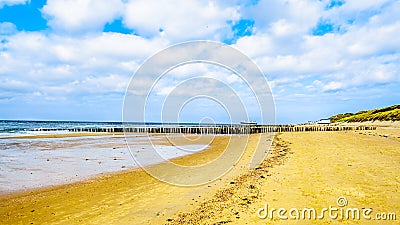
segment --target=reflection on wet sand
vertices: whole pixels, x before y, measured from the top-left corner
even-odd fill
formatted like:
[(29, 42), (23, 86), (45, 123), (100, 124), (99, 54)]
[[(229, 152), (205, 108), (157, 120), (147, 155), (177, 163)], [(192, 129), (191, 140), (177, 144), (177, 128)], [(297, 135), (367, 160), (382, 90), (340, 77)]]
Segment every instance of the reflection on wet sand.
[[(69, 183), (89, 178), (99, 174), (124, 170), (137, 167), (134, 159), (131, 154), (143, 153), (144, 155), (153, 148), (153, 144), (159, 154), (165, 159), (170, 159), (193, 153), (205, 149), (208, 143), (192, 145), (183, 141), (179, 141), (179, 145), (185, 145), (184, 149), (172, 146), (176, 144), (169, 141), (174, 139), (170, 137), (166, 138), (161, 135), (154, 135), (150, 138), (146, 135), (134, 135), (103, 135), (89, 136), (85, 135), (81, 136), (67, 137), (60, 135), (53, 137), (44, 136), (39, 138), (14, 138), (0, 139), (0, 194), (52, 185)], [(150, 157), (145, 158), (148, 165), (152, 164), (159, 163), (159, 159), (155, 159)], [(129, 150), (127, 146), (126, 139), (129, 143)], [(187, 151), (187, 149), (192, 149), (192, 151)]]

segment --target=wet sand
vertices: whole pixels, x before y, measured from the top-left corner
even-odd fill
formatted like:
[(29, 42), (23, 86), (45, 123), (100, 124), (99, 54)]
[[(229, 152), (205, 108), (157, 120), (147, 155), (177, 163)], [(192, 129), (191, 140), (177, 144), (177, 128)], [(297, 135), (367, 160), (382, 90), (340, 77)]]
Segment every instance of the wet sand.
[[(109, 174), (90, 180), (71, 184), (45, 188), (31, 191), (0, 196), (0, 224), (75, 224), (79, 223), (92, 224), (163, 224), (175, 214), (192, 208), (198, 203), (212, 196), (213, 193), (248, 167), (248, 162), (241, 161), (234, 166), (228, 175), (211, 183), (194, 187), (180, 187), (161, 182), (140, 169)], [(211, 147), (201, 152), (173, 160), (175, 164), (190, 165), (198, 165), (203, 164), (219, 157), (230, 140), (229, 136), (218, 136), (211, 142)], [(242, 158), (251, 159), (250, 151), (254, 150), (259, 142), (260, 135), (251, 135), (248, 146), (249, 152)], [(180, 144), (188, 141), (177, 138), (169, 141)], [(266, 146), (267, 135), (263, 135), (263, 139), (260, 146)], [(163, 163), (152, 166), (157, 169), (163, 169)], [(211, 168), (203, 174), (210, 174), (215, 171)], [(181, 179), (188, 178), (185, 174), (176, 176)]]
[[(275, 216), (273, 219), (260, 219), (256, 212), (267, 203), (270, 207), (289, 209), (295, 207), (299, 208), (310, 207), (320, 210), (325, 207), (337, 206), (336, 199), (342, 195), (348, 199), (348, 207), (373, 208), (373, 212), (395, 212), (400, 216), (400, 197), (398, 188), (400, 184), (400, 138), (396, 137), (398, 130), (394, 129), (378, 130), (372, 133), (355, 131), (347, 132), (318, 132), (284, 133), (277, 136), (267, 159), (257, 169), (249, 171), (248, 166), (255, 148), (265, 146), (271, 138), (266, 135), (251, 135), (244, 155), (228, 174), (211, 183), (194, 187), (178, 187), (161, 182), (141, 170), (128, 171), (116, 173), (83, 182), (4, 196), (0, 196), (0, 224), (168, 224), (311, 224), (337, 224), (341, 223), (354, 224), (377, 224), (375, 220), (332, 220), (327, 217), (321, 220), (281, 220)], [(174, 160), (175, 163), (185, 165), (202, 164), (218, 157), (228, 142), (228, 137), (220, 136), (213, 140), (210, 148), (201, 152)], [(380, 224), (399, 224), (399, 218), (393, 222), (386, 221)], [(163, 168), (161, 163), (155, 167)], [(213, 173), (211, 169), (204, 173)]]
[[(185, 143), (181, 141), (174, 146), (172, 146), (171, 140), (180, 140), (179, 135), (170, 135), (169, 139), (161, 135), (129, 134), (126, 135), (104, 134), (91, 136), (87, 133), (78, 133), (73, 136), (69, 133), (65, 134), (38, 135), (33, 137), (20, 136), (11, 138), (0, 138), (0, 195), (7, 193), (29, 189), (75, 182), (87, 179), (103, 173), (115, 172), (139, 167), (132, 155), (139, 155), (143, 157), (142, 164), (149, 165), (156, 164), (162, 162), (166, 159), (170, 159), (197, 152), (209, 146), (205, 139), (196, 141), (194, 146), (189, 140)], [(161, 155), (154, 157), (148, 153), (155, 151)], [(126, 144), (127, 139), (130, 143), (129, 150)]]

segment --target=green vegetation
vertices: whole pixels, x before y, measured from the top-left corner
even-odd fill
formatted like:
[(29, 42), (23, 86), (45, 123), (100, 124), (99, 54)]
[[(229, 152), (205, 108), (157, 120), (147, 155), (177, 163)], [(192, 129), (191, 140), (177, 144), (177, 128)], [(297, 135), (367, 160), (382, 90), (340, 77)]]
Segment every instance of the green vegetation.
[(347, 113), (335, 115), (331, 117), (330, 118), (331, 122), (354, 122), (375, 121), (377, 120), (382, 121), (400, 121), (400, 105), (395, 105), (391, 106), (379, 109), (367, 110), (369, 111), (363, 110), (356, 113)]

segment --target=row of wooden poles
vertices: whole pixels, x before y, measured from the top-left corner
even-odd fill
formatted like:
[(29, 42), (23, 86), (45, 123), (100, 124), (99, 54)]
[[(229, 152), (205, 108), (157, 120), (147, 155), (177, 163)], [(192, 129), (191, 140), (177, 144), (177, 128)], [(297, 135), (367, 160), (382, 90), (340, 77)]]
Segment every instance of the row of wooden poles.
[(118, 132), (139, 133), (176, 133), (199, 134), (250, 134), (257, 133), (280, 132), (300, 132), (323, 131), (340, 131), (363, 130), (374, 130), (377, 128), (373, 126), (324, 126), (318, 125), (314, 126), (294, 125), (259, 125), (255, 126), (233, 125), (232, 126), (224, 125), (222, 126), (188, 126), (166, 127), (100, 127), (92, 128), (88, 127), (70, 128), (58, 129), (60, 128), (37, 128), (36, 131), (58, 131), (81, 132), (105, 132), (114, 133)]

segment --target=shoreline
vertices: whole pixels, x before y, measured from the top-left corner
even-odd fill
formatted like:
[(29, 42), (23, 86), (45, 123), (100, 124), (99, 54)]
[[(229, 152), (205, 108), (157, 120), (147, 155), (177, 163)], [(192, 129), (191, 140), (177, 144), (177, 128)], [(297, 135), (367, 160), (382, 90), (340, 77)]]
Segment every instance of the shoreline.
[[(207, 140), (196, 140), (192, 141), (194, 135), (186, 136), (186, 142), (183, 137), (175, 135), (166, 136), (157, 134), (149, 136), (142, 134), (129, 135), (125, 137), (121, 134), (102, 134), (101, 136), (91, 133), (77, 133), (71, 137), (64, 134), (50, 135), (42, 135), (31, 138), (26, 137), (20, 138), (5, 139), (0, 143), (3, 149), (1, 162), (4, 163), (1, 167), (2, 172), (0, 181), (3, 185), (0, 189), (0, 195), (5, 195), (17, 192), (21, 192), (44, 188), (51, 186), (58, 186), (97, 178), (99, 176), (140, 168), (133, 156), (137, 154), (147, 156), (146, 152), (155, 149), (160, 155), (158, 158), (146, 157), (141, 164), (144, 166), (149, 166), (204, 150), (209, 147)], [(129, 140), (129, 149), (126, 144), (126, 140)], [(67, 171), (63, 168), (69, 168)]]
[[(115, 176), (120, 176), (129, 173), (145, 172), (144, 168), (140, 166), (129, 166), (129, 168), (125, 170), (106, 172), (95, 174), (77, 181), (61, 183), (59, 184), (51, 184), (43, 186), (26, 189), (19, 190), (15, 191), (5, 192), (4, 193), (0, 192), (0, 199), (5, 198), (29, 194), (35, 194), (39, 192), (46, 191), (50, 191), (55, 190), (59, 188), (65, 188), (69, 186), (81, 185), (87, 183), (89, 183)], [(167, 159), (169, 161), (176, 162), (184, 162), (186, 157), (196, 154), (200, 154), (204, 151), (207, 151), (209, 147), (208, 147), (200, 151), (185, 155), (176, 157), (175, 158)], [(77, 135), (72, 136), (75, 137), (79, 137), (102, 136), (109, 136), (113, 133), (96, 135), (97, 133), (80, 133)], [(161, 141), (156, 141), (157, 145), (164, 146), (172, 146), (173, 143), (163, 140)], [(71, 136), (66, 136), (62, 134), (57, 134), (57, 136), (51, 135), (50, 139), (51, 138), (67, 138)], [(150, 164), (144, 167), (151, 167), (159, 165), (165, 162), (158, 162), (156, 163)], [(179, 140), (177, 144), (182, 144), (184, 145), (188, 143), (187, 141)], [(46, 134), (40, 137), (34, 136), (34, 139), (39, 138), (49, 138)], [(161, 136), (164, 134), (152, 134), (152, 136)], [(32, 138), (29, 136), (25, 136), (21, 139)], [(119, 133), (115, 135), (124, 135)], [(96, 134), (92, 136), (91, 134)], [(195, 136), (194, 134), (190, 136)]]
[[(70, 132), (54, 133), (48, 132), (50, 133), (39, 133), (34, 135), (30, 134), (20, 134), (12, 136), (0, 136), (0, 140), (3, 139), (31, 139), (50, 138), (62, 138), (77, 137), (81, 137), (102, 136), (120, 136), (125, 134), (122, 132), (74, 132)], [(136, 133), (139, 135), (142, 133)]]
[[(400, 134), (399, 130), (380, 129), (371, 131), (315, 132), (293, 132), (277, 134), (269, 154), (262, 165), (250, 171), (248, 165), (255, 148), (268, 146), (266, 140), (271, 138), (264, 134), (251, 135), (242, 158), (222, 177), (208, 184), (191, 187), (174, 186), (160, 181), (149, 175), (143, 170), (118, 172), (103, 176), (95, 180), (32, 192), (11, 197), (0, 197), (0, 223), (9, 224), (49, 223), (66, 224), (76, 223), (95, 224), (211, 224), (291, 224), (296, 223), (307, 224), (315, 222), (311, 220), (281, 220), (277, 217), (261, 219), (257, 216), (257, 211), (267, 203), (273, 208), (312, 207), (318, 210), (330, 205), (336, 206), (337, 197), (344, 196), (349, 200), (349, 207), (371, 207), (376, 212), (400, 212), (400, 196), (397, 188), (400, 184), (400, 175), (398, 171)], [(185, 165), (200, 164), (219, 157), (228, 137), (221, 136), (206, 150), (179, 158), (173, 159), (174, 163)], [(374, 220), (347, 220), (356, 224), (374, 224)], [(320, 223), (345, 222), (345, 220), (333, 221), (325, 217)], [(163, 169), (163, 165), (159, 164), (154, 166)], [(209, 173), (214, 170), (208, 170), (204, 173)]]
[[(205, 185), (190, 187), (174, 186), (160, 181), (149, 175), (142, 169), (124, 171), (104, 175), (86, 181), (11, 194), (0, 196), (0, 223), (55, 223), (68, 224), (79, 221), (88, 221), (87, 223), (96, 224), (107, 221), (107, 224), (114, 223), (147, 224), (156, 220), (163, 221), (178, 211), (185, 209), (196, 201), (200, 201), (222, 186), (239, 173), (248, 165), (241, 160), (227, 175)], [(229, 140), (228, 136), (218, 136), (213, 142), (209, 148), (200, 152), (173, 159), (173, 163), (184, 165), (190, 164), (199, 165), (206, 163), (212, 159), (218, 158)], [(249, 150), (257, 146), (260, 135), (251, 135), (248, 146)], [(99, 212), (105, 207), (108, 215), (121, 210), (122, 214), (110, 220), (110, 216), (99, 216)], [(179, 196), (180, 202), (176, 202), (170, 197), (174, 195)], [(251, 160), (251, 154), (246, 153), (243, 157), (247, 160)], [(163, 169), (163, 163), (152, 166)]]

